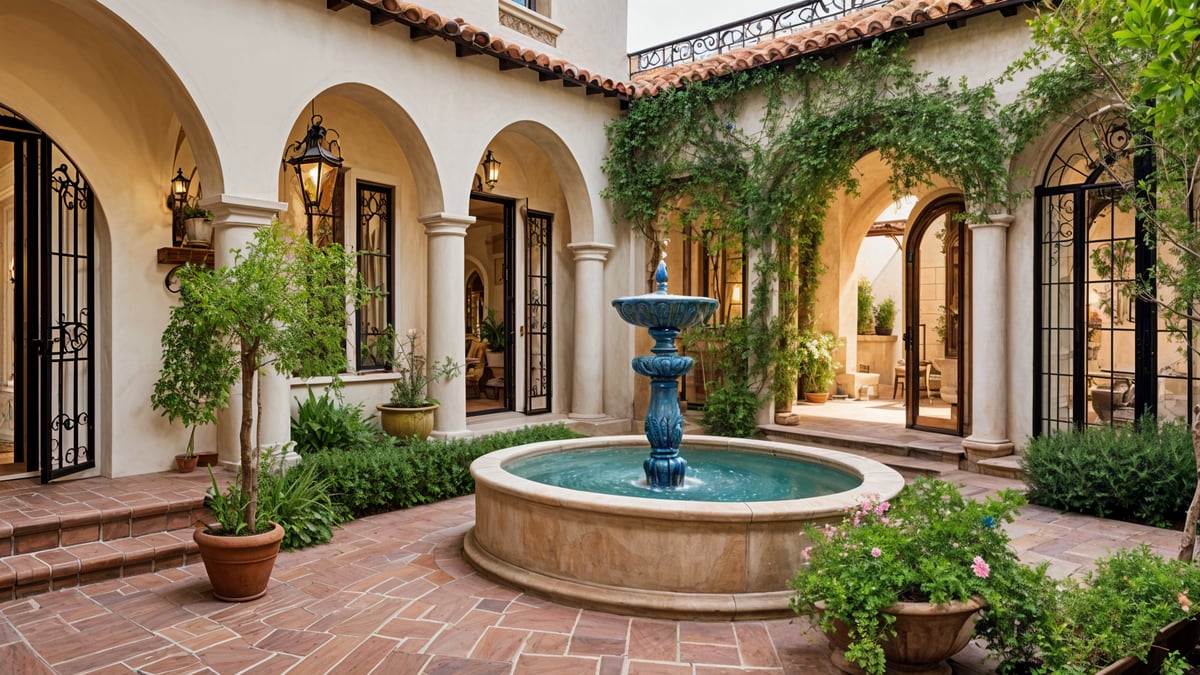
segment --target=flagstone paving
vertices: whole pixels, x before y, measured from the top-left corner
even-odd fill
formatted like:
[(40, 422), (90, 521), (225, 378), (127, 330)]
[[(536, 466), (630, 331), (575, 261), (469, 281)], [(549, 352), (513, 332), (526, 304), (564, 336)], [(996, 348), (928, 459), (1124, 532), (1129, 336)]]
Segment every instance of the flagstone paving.
[[(436, 504), (365, 518), (346, 524), (328, 545), (280, 555), (267, 596), (252, 603), (230, 604), (213, 600), (202, 565), (194, 564), (56, 591), (0, 604), (0, 673), (282, 673), (519, 674), (678, 675), (834, 673), (823, 636), (807, 629), (805, 619), (709, 623), (625, 617), (560, 605), (481, 578), (460, 556), (462, 537), (473, 523), (474, 499), (469, 496)], [(1165, 555), (1173, 555), (1178, 533), (1027, 506), (1008, 529), (1023, 560), (1049, 562), (1055, 575), (1075, 573), (1112, 548), (1146, 543)], [(963, 483), (966, 494), (983, 495), (1019, 482), (957, 471), (945, 478)], [(953, 664), (957, 673), (990, 673), (978, 648), (970, 648)]]

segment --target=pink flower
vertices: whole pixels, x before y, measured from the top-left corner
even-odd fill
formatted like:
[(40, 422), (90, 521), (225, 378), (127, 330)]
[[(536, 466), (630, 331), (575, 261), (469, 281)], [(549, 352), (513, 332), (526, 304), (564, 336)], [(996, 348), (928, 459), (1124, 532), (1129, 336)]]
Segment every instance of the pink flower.
[(881, 516), (888, 510), (890, 506), (889, 502), (885, 501), (877, 505), (874, 510), (877, 516)]
[(1185, 612), (1189, 612), (1191, 608), (1191, 603), (1185, 592), (1178, 593), (1178, 601), (1180, 605), (1181, 610)]
[(876, 558), (878, 558), (882, 555), (882, 551), (877, 547), (873, 547), (871, 551), (871, 555)]
[(972, 565), (972, 569), (975, 575), (980, 578), (988, 578), (990, 572), (990, 568), (981, 556), (975, 556)]
[(801, 555), (804, 561), (809, 561), (810, 553), (813, 547), (811, 546), (807, 546), (801, 551)]

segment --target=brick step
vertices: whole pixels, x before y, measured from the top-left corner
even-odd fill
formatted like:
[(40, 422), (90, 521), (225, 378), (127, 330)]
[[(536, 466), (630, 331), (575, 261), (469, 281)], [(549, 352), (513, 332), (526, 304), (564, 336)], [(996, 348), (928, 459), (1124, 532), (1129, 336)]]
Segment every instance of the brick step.
[(0, 601), (12, 600), (50, 591), (176, 567), (200, 561), (198, 548), (193, 539), (193, 529), (189, 526), (102, 541), (92, 541), (13, 555), (0, 558)]

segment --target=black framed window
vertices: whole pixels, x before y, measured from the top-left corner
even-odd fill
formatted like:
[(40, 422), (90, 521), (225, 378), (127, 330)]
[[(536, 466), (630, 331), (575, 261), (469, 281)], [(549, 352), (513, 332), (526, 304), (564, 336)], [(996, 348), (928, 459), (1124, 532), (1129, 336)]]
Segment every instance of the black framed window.
[(355, 340), (359, 371), (384, 370), (392, 367), (394, 343), (392, 299), (394, 282), (392, 273), (393, 245), (394, 187), (362, 181), (356, 181), (356, 247), (358, 254), (358, 271), (364, 283), (373, 292), (366, 304), (357, 311)]

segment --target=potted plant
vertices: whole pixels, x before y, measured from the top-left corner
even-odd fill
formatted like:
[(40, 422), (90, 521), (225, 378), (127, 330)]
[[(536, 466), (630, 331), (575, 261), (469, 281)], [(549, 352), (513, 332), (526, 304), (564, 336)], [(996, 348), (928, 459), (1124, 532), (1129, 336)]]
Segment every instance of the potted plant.
[(1008, 591), (1025, 583), (1028, 570), (1020, 565), (1000, 522), (1012, 522), (1014, 511), (1025, 502), (1017, 491), (1005, 490), (981, 503), (964, 498), (952, 484), (922, 477), (903, 490), (892, 503), (866, 499), (850, 508), (840, 525), (809, 526), (804, 533), (811, 545), (802, 552), (806, 561), (790, 584), (796, 592), (790, 604), (797, 613), (813, 617), (833, 648), (830, 660), (841, 669), (883, 675), (890, 665), (906, 671), (931, 672), (970, 641), (978, 613), (991, 607), (1012, 613)]
[(894, 299), (887, 298), (876, 307), (874, 312), (875, 332), (876, 335), (887, 336), (892, 334), (896, 311)]
[(213, 214), (210, 210), (200, 207), (193, 197), (181, 210), (180, 217), (184, 222), (187, 246), (206, 248), (211, 247), (213, 223)]
[[(194, 535), (217, 598), (234, 601), (252, 600), (263, 595), (283, 532), (258, 512), (258, 451), (250, 432), (259, 425), (254, 395), (260, 374), (269, 367), (282, 374), (335, 375), (347, 367), (343, 346), (345, 314), (331, 316), (330, 307), (347, 308), (348, 296), (359, 307), (368, 293), (354, 275), (355, 258), (336, 245), (320, 248), (287, 232), (278, 221), (257, 231), (246, 249), (235, 252), (235, 265), (214, 270), (186, 264), (179, 274), (179, 303), (173, 307), (162, 340), (162, 367), (152, 400), (169, 414), (185, 412), (194, 419), (214, 419), (216, 411), (229, 406), (231, 388), (240, 381), (239, 480), (222, 495), (215, 483), (209, 503), (215, 521), (196, 528)], [(249, 559), (266, 567), (266, 572), (247, 573), (241, 550), (250, 548)]]
[(877, 324), (872, 314), (874, 296), (871, 282), (865, 278), (860, 278), (857, 288), (857, 331), (859, 335), (870, 334)]
[(493, 370), (494, 377), (503, 377), (504, 353), (506, 346), (507, 336), (504, 322), (496, 318), (495, 311), (489, 307), (486, 317), (480, 322), (480, 338), (488, 343), (487, 366)]
[(838, 338), (831, 333), (819, 333), (809, 330), (800, 336), (796, 352), (796, 368), (807, 402), (824, 403), (836, 376), (839, 365), (833, 355), (839, 343)]
[(408, 330), (398, 344), (396, 365), (399, 376), (393, 383), (391, 395), (388, 403), (377, 405), (382, 427), (388, 434), (398, 438), (416, 436), (421, 439), (427, 438), (432, 431), (434, 420), (433, 415), (440, 403), (429, 395), (428, 385), (431, 381), (457, 377), (461, 372), (461, 365), (448, 356), (443, 361), (434, 363), (426, 367), (426, 361), (420, 347), (420, 335), (418, 329), (413, 328)]

